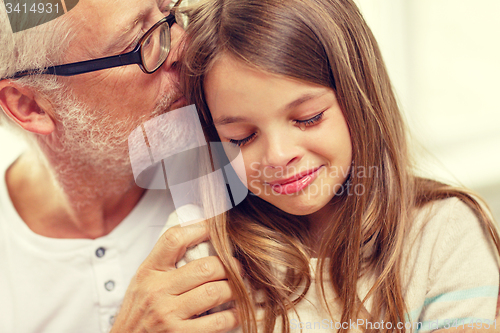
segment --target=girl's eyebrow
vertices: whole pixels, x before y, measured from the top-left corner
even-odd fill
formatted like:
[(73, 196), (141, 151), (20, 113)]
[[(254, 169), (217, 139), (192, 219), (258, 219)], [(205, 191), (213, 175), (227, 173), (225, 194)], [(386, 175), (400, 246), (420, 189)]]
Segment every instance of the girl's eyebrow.
[(284, 110), (292, 109), (297, 107), (303, 103), (304, 103), (312, 99), (318, 98), (326, 94), (327, 92), (325, 91), (320, 93), (315, 94), (311, 93), (307, 93), (303, 95), (297, 99), (291, 102), (285, 106)]
[[(284, 110), (292, 109), (312, 99), (318, 98), (326, 94), (327, 91), (315, 94), (311, 93), (306, 93), (297, 99), (291, 102), (285, 106)], [(242, 117), (231, 117), (221, 116), (214, 120), (214, 125), (217, 126), (225, 125), (233, 123), (242, 122), (248, 121), (248, 118)]]
[(214, 120), (214, 125), (224, 125), (239, 122), (243, 122), (248, 120), (247, 118), (243, 117), (229, 117), (221, 116)]

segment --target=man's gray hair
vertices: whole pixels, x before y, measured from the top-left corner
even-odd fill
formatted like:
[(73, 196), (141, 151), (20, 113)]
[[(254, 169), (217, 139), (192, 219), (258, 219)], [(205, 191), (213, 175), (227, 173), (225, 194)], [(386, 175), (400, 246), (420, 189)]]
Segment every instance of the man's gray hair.
[[(13, 33), (6, 11), (4, 0), (0, 0), (0, 79), (9, 77), (20, 71), (36, 69), (43, 69), (49, 66), (61, 64), (71, 39), (70, 26), (66, 15), (36, 27), (15, 33)], [(64, 86), (56, 76), (50, 75), (31, 75), (31, 76), (15, 79), (16, 83), (36, 90), (48, 97), (61, 90)], [(11, 122), (0, 109), (0, 124), (11, 123)]]

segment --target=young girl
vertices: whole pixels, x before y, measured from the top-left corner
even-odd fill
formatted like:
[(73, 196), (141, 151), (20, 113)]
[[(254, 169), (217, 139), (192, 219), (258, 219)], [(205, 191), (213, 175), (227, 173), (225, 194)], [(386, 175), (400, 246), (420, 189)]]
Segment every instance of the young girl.
[[(488, 211), (466, 190), (418, 177), (413, 172), (406, 139), (406, 130), (377, 43), (354, 3), (349, 0), (212, 0), (192, 9), (184, 58), (185, 84), (188, 98), (197, 105), (208, 141), (230, 142), (240, 148), (244, 159), (246, 178), (251, 195), (228, 212), (213, 219), (213, 243), (231, 278), (244, 332), (289, 332), (301, 328), (303, 332), (362, 331), (403, 332), (432, 330), (471, 323), (485, 328), (494, 326), (499, 277), (499, 237)], [(232, 255), (239, 259), (246, 273), (247, 287), (231, 260)]]

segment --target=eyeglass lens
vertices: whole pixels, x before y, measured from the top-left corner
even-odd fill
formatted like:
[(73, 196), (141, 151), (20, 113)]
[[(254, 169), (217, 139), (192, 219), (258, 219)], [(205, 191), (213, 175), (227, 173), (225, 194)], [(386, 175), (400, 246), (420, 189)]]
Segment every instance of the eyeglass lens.
[(152, 72), (159, 68), (163, 64), (167, 57), (170, 50), (171, 43), (170, 38), (170, 30), (166, 22), (159, 26), (143, 41), (142, 48), (142, 54), (143, 64), (147, 72)]

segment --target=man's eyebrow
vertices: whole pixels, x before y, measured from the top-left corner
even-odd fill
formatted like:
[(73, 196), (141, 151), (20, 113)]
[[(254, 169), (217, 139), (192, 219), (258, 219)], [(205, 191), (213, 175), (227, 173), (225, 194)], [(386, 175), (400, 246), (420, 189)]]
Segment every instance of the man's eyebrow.
[[(135, 45), (143, 35), (140, 31), (145, 29), (138, 30), (137, 29), (137, 26), (144, 22), (148, 12), (148, 11), (143, 9), (131, 18), (127, 19), (127, 23), (116, 34), (114, 38), (113, 37), (114, 42), (106, 47), (103, 51), (103, 54), (107, 54), (116, 53), (121, 51), (127, 46), (131, 45)], [(133, 40), (131, 37), (133, 33)], [(133, 30), (137, 30), (136, 32)]]
[[(131, 45), (135, 47), (137, 43), (146, 31), (146, 28), (149, 29), (150, 27), (142, 27), (143, 33), (137, 34), (132, 42), (131, 42), (129, 37), (132, 32), (139, 24), (144, 22), (153, 9), (154, 10), (156, 9), (150, 6), (149, 7), (143, 8), (134, 16), (132, 20), (128, 20), (128, 24), (121, 30), (119, 35), (114, 39), (118, 41), (126, 40)], [(106, 54), (111, 52), (113, 49), (123, 47), (120, 42), (110, 45), (106, 51)], [(156, 0), (156, 6), (161, 10), (163, 10), (162, 5), (166, 3), (170, 3), (172, 1), (160, 0)], [(167, 5), (165, 8), (169, 7)]]
[(172, 7), (172, 3), (176, 3), (179, 1), (170, 0), (172, 1), (161, 0), (157, 0), (157, 4), (159, 9), (162, 10)]
[[(126, 29), (125, 29), (121, 32), (121, 36), (124, 36), (128, 34), (136, 27), (138, 23), (143, 22), (145, 21), (146, 17), (150, 14), (151, 8), (145, 9), (144, 8), (138, 12), (135, 17), (133, 21), (128, 21), (130, 22)], [(157, 7), (161, 10), (165, 9), (161, 7), (161, 6), (167, 1), (163, 0), (157, 0), (156, 3)], [(135, 43), (143, 36), (141, 35), (136, 37), (136, 40), (134, 40), (134, 44)], [(148, 29), (151, 27), (145, 27)]]

